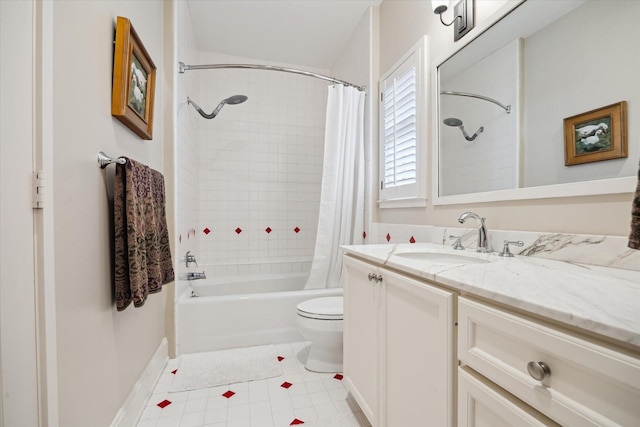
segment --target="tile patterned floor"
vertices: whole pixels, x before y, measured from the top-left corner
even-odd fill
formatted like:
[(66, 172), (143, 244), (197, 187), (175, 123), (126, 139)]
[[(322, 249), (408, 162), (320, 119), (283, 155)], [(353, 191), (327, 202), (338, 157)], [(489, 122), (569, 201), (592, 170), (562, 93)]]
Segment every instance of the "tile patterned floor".
[(280, 427), (300, 425), (307, 427), (371, 427), (361, 411), (343, 384), (341, 374), (324, 374), (309, 372), (303, 367), (308, 351), (308, 342), (276, 344), (284, 375), (268, 379), (246, 382), (176, 393), (168, 393), (179, 361), (175, 358), (169, 361), (136, 427)]

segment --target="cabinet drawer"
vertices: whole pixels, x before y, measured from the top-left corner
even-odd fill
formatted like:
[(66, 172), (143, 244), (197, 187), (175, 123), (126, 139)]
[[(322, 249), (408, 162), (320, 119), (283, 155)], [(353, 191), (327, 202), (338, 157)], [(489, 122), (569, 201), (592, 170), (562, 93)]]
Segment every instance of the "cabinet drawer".
[[(640, 359), (622, 353), (513, 314), (461, 297), (459, 301), (459, 325), (458, 348), (460, 362), (472, 368), (542, 413), (561, 424), (581, 426), (640, 425)], [(528, 373), (527, 366), (528, 362), (542, 362), (549, 367), (550, 374), (540, 381), (536, 380)]]
[(559, 427), (559, 425), (526, 405), (495, 385), (489, 382), (473, 371), (465, 366), (459, 368), (458, 375), (458, 427), (510, 427), (514, 426), (547, 427)]

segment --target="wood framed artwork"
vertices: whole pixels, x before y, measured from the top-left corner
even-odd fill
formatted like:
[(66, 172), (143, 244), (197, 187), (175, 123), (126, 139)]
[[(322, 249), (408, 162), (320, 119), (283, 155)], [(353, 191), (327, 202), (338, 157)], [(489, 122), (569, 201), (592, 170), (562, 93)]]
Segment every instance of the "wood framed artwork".
[(112, 115), (143, 139), (152, 140), (156, 67), (128, 18), (117, 17), (112, 91)]
[(580, 164), (627, 157), (627, 134), (626, 101), (614, 104), (564, 119), (565, 159), (565, 166)]

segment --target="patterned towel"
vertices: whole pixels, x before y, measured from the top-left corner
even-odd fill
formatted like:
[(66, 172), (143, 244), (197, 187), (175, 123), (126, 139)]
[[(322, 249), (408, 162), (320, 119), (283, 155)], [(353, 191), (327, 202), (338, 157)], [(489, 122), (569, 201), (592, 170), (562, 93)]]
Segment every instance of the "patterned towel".
[(640, 167), (639, 165), (638, 179), (638, 183), (632, 206), (632, 210), (631, 231), (629, 238), (628, 247), (634, 249), (640, 249)]
[(162, 285), (174, 280), (165, 210), (165, 200), (164, 179), (162, 174), (134, 160), (128, 159), (125, 165), (117, 164), (114, 186), (115, 287), (115, 295), (117, 310), (122, 312), (133, 301), (135, 308), (144, 304), (149, 294), (161, 291)]

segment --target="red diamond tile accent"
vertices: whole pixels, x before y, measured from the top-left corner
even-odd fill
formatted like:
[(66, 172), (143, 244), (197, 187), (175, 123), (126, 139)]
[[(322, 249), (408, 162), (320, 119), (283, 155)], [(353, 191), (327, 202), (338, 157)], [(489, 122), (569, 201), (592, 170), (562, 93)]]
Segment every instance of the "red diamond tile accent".
[(391, 238), (390, 234), (388, 233), (387, 232), (386, 239), (388, 242), (389, 242)]
[(161, 402), (160, 402), (156, 405), (161, 408), (164, 408), (172, 403), (172, 402), (166, 399)]
[(265, 230), (265, 231), (268, 235), (272, 230), (270, 227), (267, 227)]
[(282, 383), (281, 386), (282, 387), (286, 389), (287, 389), (292, 386), (292, 384), (288, 382), (287, 383), (286, 381)]
[(222, 396), (228, 399), (232, 397), (232, 396), (236, 394), (233, 391), (230, 390), (226, 391), (226, 392), (222, 394)]
[(235, 229), (235, 232), (239, 235), (242, 231), (242, 229), (238, 227), (238, 228)]
[(367, 234), (366, 233), (364, 230), (362, 234), (363, 239), (366, 239)]
[(412, 235), (411, 238), (410, 237), (409, 242), (413, 244), (414, 243), (417, 241), (415, 239)]
[(338, 380), (342, 380), (343, 379), (343, 375), (338, 373), (336, 374), (335, 374), (333, 378)]
[(177, 373), (177, 369), (176, 369), (172, 371), (170, 372), (175, 375)]
[(295, 233), (299, 233), (301, 231), (299, 227), (295, 227), (294, 230)]
[(205, 235), (207, 235), (212, 231), (208, 228), (204, 228), (203, 231)]
[(284, 357), (280, 356), (277, 357), (279, 362), (285, 359)]
[(303, 423), (305, 422), (296, 418), (290, 423), (290, 426), (293, 425), (305, 424)]

